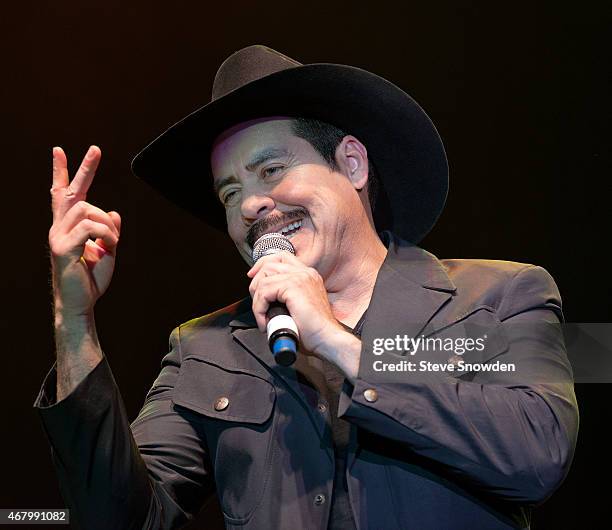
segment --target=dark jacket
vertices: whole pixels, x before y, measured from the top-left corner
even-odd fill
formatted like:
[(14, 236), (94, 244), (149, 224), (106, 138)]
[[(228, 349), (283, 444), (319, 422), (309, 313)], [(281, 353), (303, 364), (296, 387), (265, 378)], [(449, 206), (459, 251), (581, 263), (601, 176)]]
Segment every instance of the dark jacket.
[[(362, 332), (362, 365), (392, 355), (372, 356), (373, 337), (448, 335), (476, 324), (486, 330), (487, 348), (477, 356), (463, 355), (466, 361), (518, 363), (523, 373), (491, 372), (395, 374), (400, 379), (376, 381), (362, 368), (354, 386), (345, 379), (337, 414), (352, 423), (346, 470), (351, 505), (359, 529), (501, 529), (529, 527), (529, 507), (547, 499), (566, 476), (573, 456), (578, 428), (578, 411), (559, 322), (563, 319), (560, 296), (552, 277), (541, 267), (505, 261), (460, 259), (439, 260), (424, 250), (393, 238), (377, 280)], [(75, 522), (82, 528), (178, 528), (195, 514), (216, 489), (228, 529), (326, 529), (333, 481), (334, 463), (327, 412), (315, 390), (298, 379), (293, 368), (276, 366), (263, 335), (256, 327), (248, 299), (176, 327), (170, 335), (170, 350), (136, 420), (130, 425), (106, 358), (61, 403), (55, 403), (55, 366), (49, 371), (35, 404), (50, 442), (62, 492)], [(427, 352), (427, 360), (449, 361), (449, 352)]]

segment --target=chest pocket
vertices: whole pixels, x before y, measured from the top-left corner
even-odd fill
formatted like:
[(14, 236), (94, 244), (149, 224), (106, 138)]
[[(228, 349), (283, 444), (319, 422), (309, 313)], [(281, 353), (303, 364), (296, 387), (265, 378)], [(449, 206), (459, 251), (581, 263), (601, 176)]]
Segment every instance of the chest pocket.
[(261, 424), (268, 420), (273, 409), (276, 397), (275, 389), (273, 385), (259, 376), (249, 371), (240, 371), (228, 368), (195, 356), (187, 356), (183, 359), (172, 399), (174, 404), (184, 407), (209, 418), (238, 422), (257, 424)]
[(267, 489), (268, 478), (273, 458), (274, 434), (277, 421), (274, 413), (276, 394), (275, 386), (258, 374), (248, 369), (221, 366), (218, 361), (187, 354), (183, 359), (172, 399), (178, 410), (192, 422), (205, 443), (214, 473), (218, 496), (227, 523), (238, 525), (245, 524), (249, 520)]
[(271, 383), (248, 371), (240, 371), (224, 367), (197, 356), (187, 356), (183, 359), (172, 401), (175, 405), (179, 405), (210, 418), (248, 423), (262, 424), (270, 417), (276, 398), (274, 387)]

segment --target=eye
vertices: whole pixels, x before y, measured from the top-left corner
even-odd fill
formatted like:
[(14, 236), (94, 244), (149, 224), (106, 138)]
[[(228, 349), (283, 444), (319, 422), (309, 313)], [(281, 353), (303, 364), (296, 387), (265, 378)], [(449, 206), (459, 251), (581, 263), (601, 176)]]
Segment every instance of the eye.
[(264, 178), (274, 176), (279, 173), (278, 169), (279, 170), (283, 169), (283, 166), (272, 166), (265, 168), (262, 170), (262, 174)]
[(233, 204), (235, 202), (238, 195), (238, 190), (234, 188), (235, 189), (229, 189), (225, 191), (223, 191), (220, 195), (220, 199), (223, 205), (226, 206)]

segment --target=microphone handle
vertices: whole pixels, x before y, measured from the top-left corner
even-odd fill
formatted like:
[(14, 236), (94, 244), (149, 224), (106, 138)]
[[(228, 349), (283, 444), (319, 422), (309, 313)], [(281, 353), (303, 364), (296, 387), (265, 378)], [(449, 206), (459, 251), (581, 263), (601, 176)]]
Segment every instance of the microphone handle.
[(271, 351), (274, 356), (277, 363), (285, 366), (289, 366), (295, 362), (297, 355), (297, 349), (299, 338), (298, 330), (286, 307), (283, 303), (277, 301), (271, 303), (266, 314), (268, 318), (267, 331), (268, 340)]

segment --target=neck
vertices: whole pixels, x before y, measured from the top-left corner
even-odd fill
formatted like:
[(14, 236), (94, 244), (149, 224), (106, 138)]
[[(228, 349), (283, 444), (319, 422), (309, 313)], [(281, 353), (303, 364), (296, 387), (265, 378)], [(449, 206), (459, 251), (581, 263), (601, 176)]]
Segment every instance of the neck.
[(365, 231), (367, 235), (357, 233), (350, 242), (352, 252), (342, 252), (343, 257), (350, 254), (350, 258), (339, 263), (325, 281), (329, 301), (335, 318), (353, 328), (369, 305), (378, 273), (387, 254), (386, 248), (374, 230), (370, 229)]

